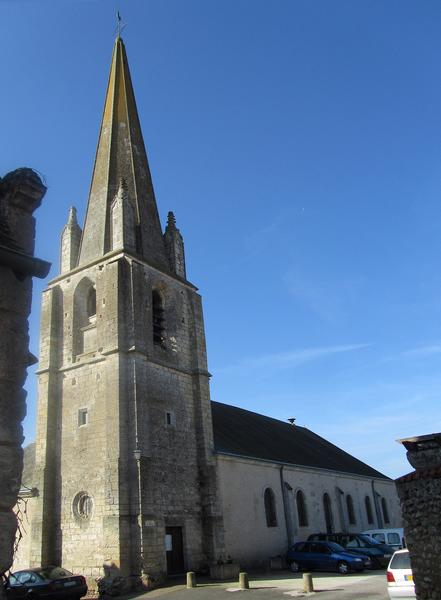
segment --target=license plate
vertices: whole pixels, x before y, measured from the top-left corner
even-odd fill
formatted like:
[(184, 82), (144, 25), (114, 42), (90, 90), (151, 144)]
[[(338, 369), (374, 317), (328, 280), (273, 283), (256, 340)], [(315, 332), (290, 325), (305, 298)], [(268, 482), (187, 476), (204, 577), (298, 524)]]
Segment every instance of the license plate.
[(74, 581), (71, 581), (64, 583), (64, 587), (76, 586), (76, 582)]
[(405, 582), (406, 581), (413, 581), (413, 575), (411, 574), (409, 575), (404, 575)]

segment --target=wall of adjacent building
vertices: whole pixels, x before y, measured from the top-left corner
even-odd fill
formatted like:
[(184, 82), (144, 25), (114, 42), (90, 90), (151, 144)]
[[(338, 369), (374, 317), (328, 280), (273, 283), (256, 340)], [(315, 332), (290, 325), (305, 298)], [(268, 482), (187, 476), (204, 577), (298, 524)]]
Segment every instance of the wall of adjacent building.
[[(226, 555), (239, 562), (242, 568), (266, 563), (272, 557), (285, 554), (289, 543), (305, 540), (311, 533), (326, 532), (326, 526), (323, 505), (323, 495), (327, 492), (330, 498), (335, 531), (347, 531), (358, 532), (382, 525), (375, 511), (374, 493), (378, 500), (383, 496), (386, 502), (390, 521), (389, 528), (402, 526), (400, 508), (394, 482), (390, 480), (375, 479), (316, 469), (300, 468), (268, 462), (235, 457), (219, 454), (218, 459), (218, 471), (224, 519)], [(264, 498), (266, 488), (271, 488), (274, 493), (277, 525), (273, 527), (267, 527)], [(298, 489), (304, 493), (308, 525), (299, 527), (296, 499)], [(356, 524), (349, 524), (346, 499), (348, 493), (352, 497)], [(368, 523), (365, 505), (365, 496), (370, 498), (374, 523)]]
[[(35, 220), (32, 214), (40, 204), (46, 189), (39, 176), (29, 168), (20, 168), (0, 179), (0, 245), (1, 249), (0, 264), (0, 575), (8, 571), (12, 563), (17, 522), (14, 510), (19, 492), (23, 463), (23, 436), (22, 421), (26, 413), (26, 393), (23, 387), (27, 374), (27, 367), (35, 362), (35, 358), (29, 352), (28, 319), (31, 309), (32, 275), (45, 276), (50, 267), (48, 263), (40, 273), (34, 254), (35, 230)], [(0, 599), (4, 591), (0, 585)]]

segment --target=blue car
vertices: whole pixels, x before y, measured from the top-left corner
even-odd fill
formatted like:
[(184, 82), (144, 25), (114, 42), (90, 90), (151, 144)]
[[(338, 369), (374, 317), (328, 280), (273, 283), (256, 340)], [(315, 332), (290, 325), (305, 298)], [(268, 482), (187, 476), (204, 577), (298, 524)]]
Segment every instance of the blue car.
[(288, 551), (286, 556), (287, 562), (293, 572), (297, 572), (303, 569), (311, 570), (332, 571), (336, 571), (342, 574), (346, 574), (352, 571), (361, 571), (372, 566), (369, 556), (351, 552), (338, 544), (333, 542), (315, 542), (307, 541), (294, 544)]

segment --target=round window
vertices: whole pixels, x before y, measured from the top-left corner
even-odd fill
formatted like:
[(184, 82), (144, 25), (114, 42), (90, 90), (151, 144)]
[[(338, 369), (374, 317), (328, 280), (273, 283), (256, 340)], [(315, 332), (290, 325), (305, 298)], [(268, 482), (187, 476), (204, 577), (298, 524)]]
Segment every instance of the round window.
[(93, 502), (92, 498), (88, 493), (83, 491), (78, 493), (75, 497), (73, 503), (73, 509), (74, 515), (78, 518), (82, 520), (87, 520), (91, 518), (93, 507)]

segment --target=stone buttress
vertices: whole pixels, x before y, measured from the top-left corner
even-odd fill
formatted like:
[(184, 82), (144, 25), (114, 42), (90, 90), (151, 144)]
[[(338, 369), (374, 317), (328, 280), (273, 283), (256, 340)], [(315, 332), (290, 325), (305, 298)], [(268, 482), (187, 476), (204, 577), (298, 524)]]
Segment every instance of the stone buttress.
[(83, 235), (72, 210), (62, 236), (61, 275), (52, 280), (43, 295), (40, 354), (38, 427), (36, 450), (36, 483), (40, 492), (32, 525), (31, 564), (54, 563), (93, 578), (103, 574), (155, 579), (169, 573), (199, 569), (223, 552), (223, 528), (218, 496), (202, 304), (196, 289), (186, 278), (183, 241), (171, 214), (165, 235), (161, 229), (123, 41), (119, 36), (115, 43)]

